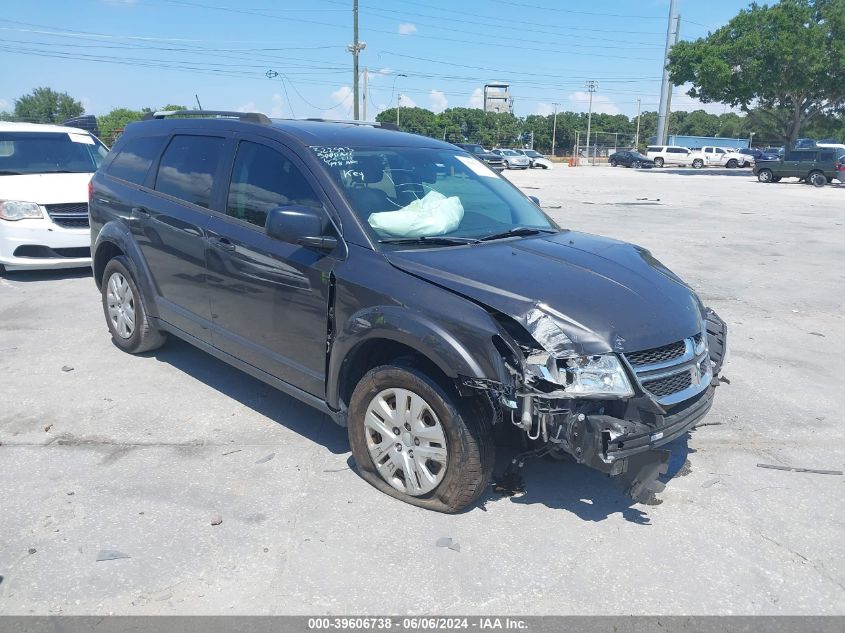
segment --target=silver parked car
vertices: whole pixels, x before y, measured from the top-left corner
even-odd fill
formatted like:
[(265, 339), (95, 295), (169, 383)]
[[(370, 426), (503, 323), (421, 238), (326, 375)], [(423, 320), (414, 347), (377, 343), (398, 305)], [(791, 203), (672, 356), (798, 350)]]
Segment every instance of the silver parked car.
[(529, 158), (529, 164), (530, 168), (539, 168), (548, 169), (552, 168), (552, 162), (535, 150), (529, 149), (515, 149), (516, 152)]
[(493, 149), (493, 153), (502, 157), (505, 163), (507, 169), (528, 169), (530, 166), (530, 161), (528, 157), (523, 155), (512, 149)]

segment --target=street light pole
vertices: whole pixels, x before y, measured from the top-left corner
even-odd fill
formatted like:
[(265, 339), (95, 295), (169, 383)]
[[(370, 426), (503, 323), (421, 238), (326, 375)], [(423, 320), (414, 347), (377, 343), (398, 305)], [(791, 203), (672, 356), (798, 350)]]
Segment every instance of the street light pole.
[(640, 124), (641, 108), (641, 99), (639, 98), (637, 99), (638, 107), (637, 121), (635, 141), (634, 147), (635, 151), (638, 151), (639, 143)]
[(588, 123), (586, 138), (587, 140), (588, 155), (587, 156), (589, 160), (589, 146), (591, 126), (592, 107), (593, 93), (597, 90), (598, 82), (594, 80), (589, 80), (585, 83), (585, 87), (589, 94), (589, 100)]
[(399, 119), (401, 104), (401, 100), (402, 96), (401, 92), (400, 92), (397, 97), (396, 121), (397, 128), (398, 126), (399, 128)]
[(551, 154), (553, 158), (555, 156), (556, 130), (557, 109), (560, 104), (556, 102), (553, 103), (554, 107), (553, 130)]

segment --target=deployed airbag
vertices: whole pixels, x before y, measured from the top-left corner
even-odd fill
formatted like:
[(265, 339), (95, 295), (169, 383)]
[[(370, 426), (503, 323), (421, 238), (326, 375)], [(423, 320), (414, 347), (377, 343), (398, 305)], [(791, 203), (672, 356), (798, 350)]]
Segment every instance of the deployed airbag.
[(464, 217), (464, 210), (459, 198), (455, 196), (448, 197), (436, 191), (431, 191), (422, 198), (415, 200), (406, 206), (394, 211), (380, 212), (371, 214), (368, 219), (369, 224), (378, 232), (392, 236), (407, 237), (433, 236), (446, 234), (456, 229)]

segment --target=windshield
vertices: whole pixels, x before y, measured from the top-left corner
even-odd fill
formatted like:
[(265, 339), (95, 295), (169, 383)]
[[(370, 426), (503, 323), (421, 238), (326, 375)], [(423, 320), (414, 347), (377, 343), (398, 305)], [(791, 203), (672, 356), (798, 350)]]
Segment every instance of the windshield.
[(506, 232), (514, 228), (558, 231), (558, 227), (534, 204), (509, 183), (481, 162), (463, 152), (429, 148), (392, 147), (388, 148), (363, 148), (311, 147), (343, 191), (353, 210), (377, 240), (439, 237), (442, 244), (446, 237), (470, 241)]
[(75, 172), (86, 173), (93, 173), (107, 156), (107, 149), (87, 132), (0, 132), (0, 174), (8, 175)]
[(507, 149), (504, 149), (499, 151), (502, 155), (511, 156), (517, 156), (519, 155), (516, 151)]
[(478, 145), (465, 145), (467, 146), (463, 146), (466, 150), (476, 154), (481, 153), (486, 153), (486, 151), (482, 146)]
[(542, 155), (536, 151), (534, 150), (523, 150), (523, 154), (530, 157), (542, 157)]

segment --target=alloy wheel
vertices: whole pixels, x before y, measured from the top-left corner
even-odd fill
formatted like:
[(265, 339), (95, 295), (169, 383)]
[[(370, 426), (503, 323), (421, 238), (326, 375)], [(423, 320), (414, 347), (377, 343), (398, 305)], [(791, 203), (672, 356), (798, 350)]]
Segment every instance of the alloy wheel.
[(412, 496), (419, 496), (434, 490), (444, 478), (448, 461), (448, 451), (445, 432), (441, 423), (433, 409), (422, 397), (408, 390), (395, 388), (380, 391), (369, 403), (364, 421), (366, 444), (372, 461), (381, 477), (396, 490)]
[(129, 339), (134, 334), (136, 313), (134, 295), (125, 277), (119, 272), (115, 272), (109, 277), (107, 288), (107, 302), (109, 318), (115, 332), (119, 336), (124, 339)]

